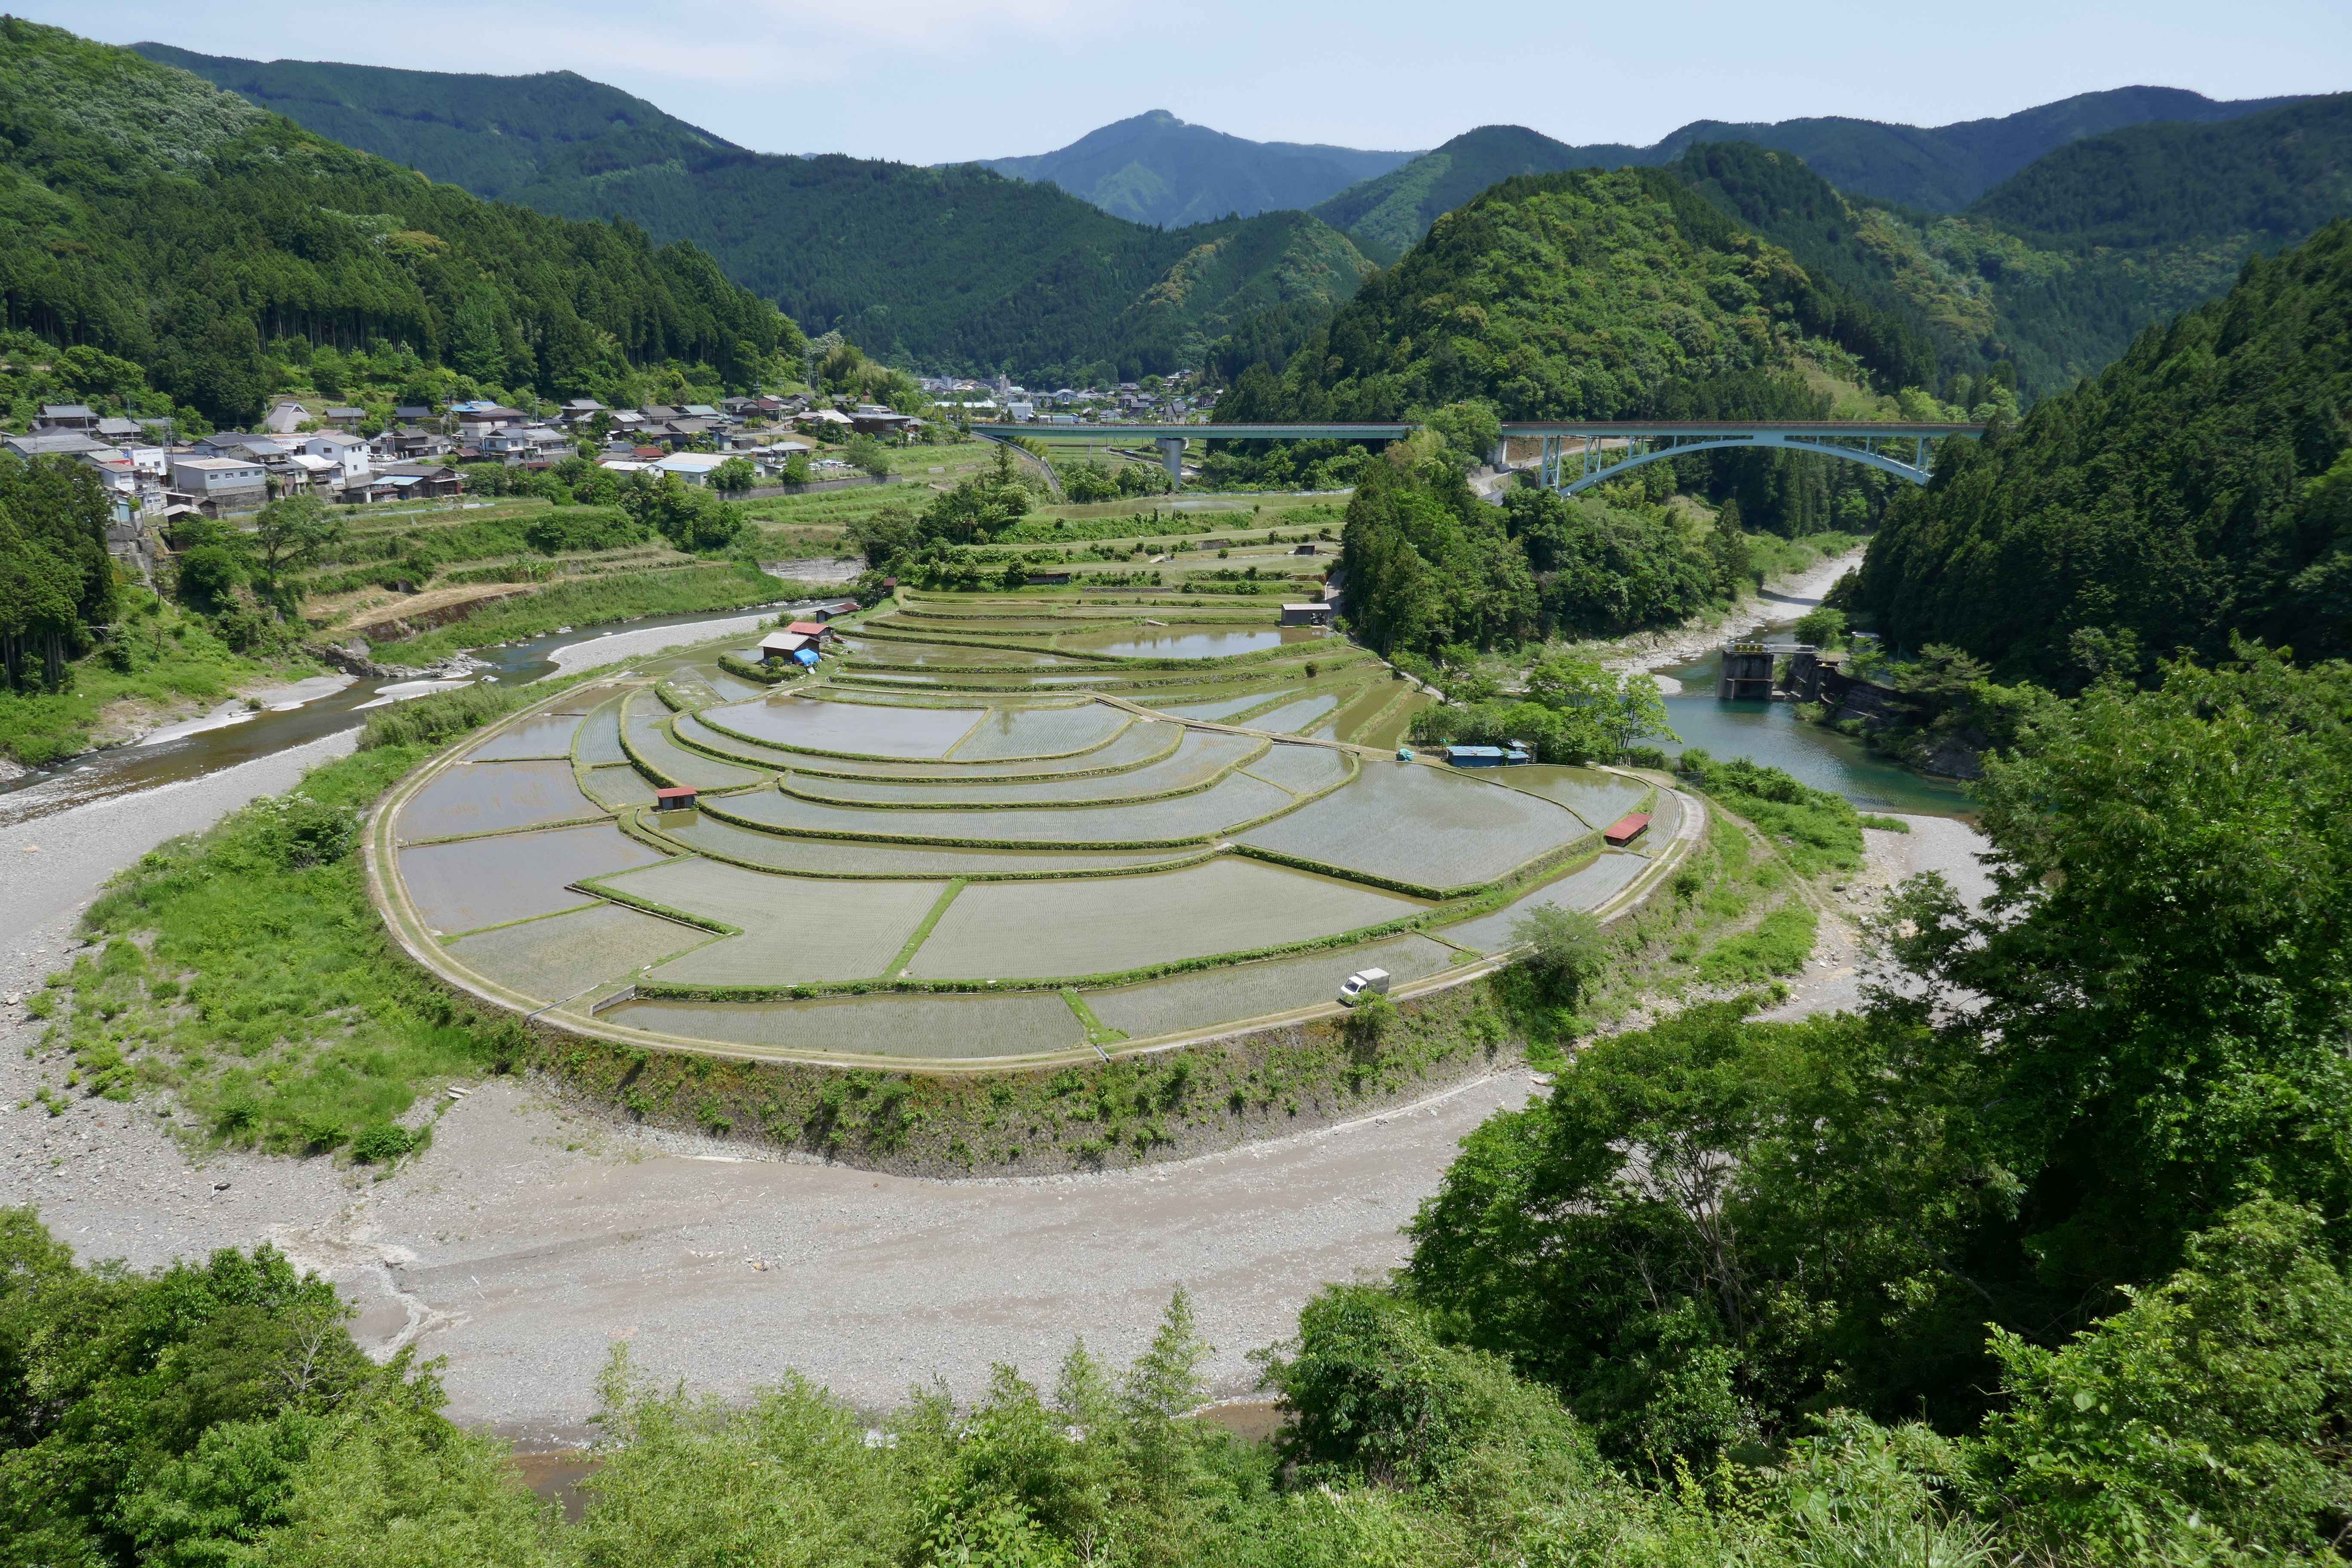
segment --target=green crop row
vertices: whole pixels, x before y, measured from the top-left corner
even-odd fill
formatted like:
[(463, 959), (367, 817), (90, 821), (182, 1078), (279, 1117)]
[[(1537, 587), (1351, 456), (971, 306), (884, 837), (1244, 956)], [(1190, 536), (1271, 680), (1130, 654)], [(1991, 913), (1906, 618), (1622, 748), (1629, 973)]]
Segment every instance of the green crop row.
[[(975, 796), (937, 803), (916, 800), (881, 803), (821, 795), (793, 786), (789, 774), (777, 783), (781, 793), (826, 806), (916, 811), (1082, 809), (1110, 805), (1138, 805), (1184, 797), (1213, 787), (1234, 773), (1263, 756), (1267, 748), (1262, 747), (1244, 761), (1232, 764), (1203, 782), (1139, 795), (1079, 798), (1066, 800), (990, 800)], [(1067, 776), (1080, 778), (1095, 775), (1082, 773)], [(957, 781), (970, 783), (986, 783), (994, 781)]]

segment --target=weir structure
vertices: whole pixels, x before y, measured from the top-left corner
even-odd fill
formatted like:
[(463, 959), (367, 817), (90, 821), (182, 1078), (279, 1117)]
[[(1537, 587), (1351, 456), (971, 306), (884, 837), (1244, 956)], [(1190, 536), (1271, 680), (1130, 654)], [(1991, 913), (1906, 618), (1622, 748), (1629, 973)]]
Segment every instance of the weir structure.
[[(1569, 494), (1579, 493), (1646, 463), (1699, 450), (1741, 448), (1815, 453), (1867, 464), (1919, 485), (1928, 483), (1933, 443), (1945, 437), (1981, 436), (1983, 424), (1854, 421), (1526, 421), (1503, 423), (1494, 463), (1500, 469), (1510, 438), (1539, 438), (1538, 484)], [(1019, 437), (1055, 437), (1152, 443), (1159, 450), (1174, 486), (1181, 488), (1181, 456), (1188, 440), (1331, 440), (1370, 442), (1402, 439), (1419, 428), (1418, 423), (1246, 423), (1177, 426), (1145, 424), (1073, 426), (1007, 424), (972, 425), (971, 435), (1013, 444)]]

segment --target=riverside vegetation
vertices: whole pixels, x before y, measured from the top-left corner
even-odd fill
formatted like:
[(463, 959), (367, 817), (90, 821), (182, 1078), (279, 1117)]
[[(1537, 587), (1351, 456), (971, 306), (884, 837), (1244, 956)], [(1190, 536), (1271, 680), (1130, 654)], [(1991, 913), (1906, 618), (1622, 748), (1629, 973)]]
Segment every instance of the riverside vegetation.
[[(1118, 1374), (1074, 1345), (1050, 1387), (1010, 1366), (964, 1404), (923, 1388), (876, 1425), (793, 1380), (737, 1408), (646, 1384), (617, 1357), (603, 1384), (599, 1470), (576, 1525), (529, 1496), (495, 1445), (451, 1428), (413, 1360), (377, 1370), (352, 1351), (328, 1294), (265, 1251), (142, 1277), (79, 1268), (23, 1210), (0, 1226), (0, 1396), (11, 1413), (0, 1504), (10, 1535), (53, 1561), (516, 1563), (761, 1560), (889, 1563), (1817, 1563), (1889, 1560), (2214, 1565), (2324, 1551), (2352, 1513), (2333, 1413), (2352, 1387), (2352, 1284), (2327, 1220), (2352, 1185), (2346, 1165), (2341, 820), (2352, 798), (2352, 669), (2257, 657), (2219, 668), (2171, 664), (2152, 690), (2108, 680), (2038, 719), (1982, 784), (1996, 892), (1972, 914), (1931, 876), (1900, 889), (1881, 931), (1896, 977), (1857, 1014), (1758, 1024), (1751, 997), (1705, 1004), (1558, 1060), (1550, 1093), (1480, 1128), (1410, 1228), (1411, 1258), (1391, 1281), (1326, 1287), (1259, 1363), (1288, 1421), (1272, 1448), (1247, 1448), (1193, 1417), (1201, 1346), (1181, 1295), (1143, 1358)], [(1543, 931), (1514, 984), (1570, 996), (1604, 973), (1585, 930)], [(1786, 785), (1726, 766), (1713, 787), (1755, 812), (1758, 847), (1803, 835), (1765, 810)], [(2200, 887), (2200, 921), (2174, 912), (2184, 878)]]

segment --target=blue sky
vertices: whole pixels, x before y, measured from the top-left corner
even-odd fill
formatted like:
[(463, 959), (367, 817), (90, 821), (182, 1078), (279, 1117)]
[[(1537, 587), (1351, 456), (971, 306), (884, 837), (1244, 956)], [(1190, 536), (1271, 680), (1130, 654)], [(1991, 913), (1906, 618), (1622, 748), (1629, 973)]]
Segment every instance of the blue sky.
[(2228, 98), (2352, 89), (2352, 5), (2337, 0), (2109, 4), (1987, 0), (1933, 6), (1837, 2), (1778, 7), (1706, 0), (1636, 7), (1503, 0), (1480, 6), (1358, 0), (1344, 5), (1099, 0), (406, 0), (391, 6), (324, 1), (270, 9), (213, 0), (18, 1), (19, 14), (119, 43), (154, 39), (206, 53), (515, 74), (565, 68), (621, 87), (743, 145), (769, 152), (835, 151), (921, 163), (1046, 152), (1108, 121), (1154, 108), (1251, 138), (1423, 149), (1479, 123), (1517, 122), (1571, 142), (1647, 142), (1696, 118), (1759, 121), (1827, 113), (1925, 125), (2002, 114), (2095, 89), (2149, 82)]

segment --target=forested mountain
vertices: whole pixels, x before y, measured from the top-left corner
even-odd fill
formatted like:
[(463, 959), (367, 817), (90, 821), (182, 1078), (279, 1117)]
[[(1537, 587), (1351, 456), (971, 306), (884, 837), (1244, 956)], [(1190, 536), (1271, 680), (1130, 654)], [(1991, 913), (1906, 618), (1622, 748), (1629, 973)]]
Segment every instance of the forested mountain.
[(740, 151), (730, 143), (618, 89), (564, 70), (520, 77), (440, 73), (325, 62), (251, 60), (199, 54), (151, 41), (131, 47), (150, 60), (187, 70), (331, 140), (417, 169), (434, 179), (497, 199), (553, 168), (584, 175), (713, 151)]
[(1724, 412), (1780, 413), (1748, 403), (1814, 399), (1801, 382), (1792, 395), (1770, 389), (1807, 354), (1853, 365), (1893, 391), (1909, 381), (1920, 353), (1905, 322), (1807, 273), (1783, 248), (1759, 238), (1663, 169), (1580, 170), (1507, 179), (1450, 213), (1395, 267), (1379, 274), (1276, 374), (1254, 367), (1217, 409), (1221, 420), (1270, 417), (1381, 419), (1469, 399), (1487, 400), (1505, 419), (1627, 417), (1738, 402)]
[(1056, 185), (1118, 216), (1146, 224), (1171, 226), (1286, 208), (1304, 209), (1361, 180), (1385, 173), (1416, 155), (1410, 152), (1374, 152), (1317, 144), (1255, 142), (1181, 121), (1168, 111), (1157, 110), (1097, 129), (1061, 150), (1038, 155), (979, 160), (982, 166), (1009, 177)]
[(2072, 391), (2042, 400), (2016, 428), (1976, 444), (1948, 443), (1930, 489), (1897, 498), (1862, 571), (1854, 601), (1895, 644), (1955, 646), (1993, 663), (2000, 673), (2069, 688), (2102, 672), (2138, 673), (2179, 648), (2221, 657), (2234, 633), (2291, 646), (2305, 658), (2352, 654), (2352, 458), (2344, 414), (2352, 402), (2352, 223), (2339, 221), (2281, 257), (2252, 259), (2229, 294), (2141, 335), (2119, 362)]
[(2057, 147), (2126, 126), (2155, 121), (2210, 122), (2229, 120), (2299, 100), (2287, 98), (2219, 102), (2176, 89), (2134, 87), (2082, 95), (2003, 117), (1924, 129), (1828, 116), (1765, 124), (1693, 121), (1648, 148), (1612, 143), (1573, 147), (1517, 126), (1479, 127), (1385, 174), (1340, 193), (1314, 210), (1363, 242), (1401, 249), (1424, 232), (1437, 216), (1511, 174), (1669, 163), (1696, 142), (1738, 141), (1795, 153), (1840, 190), (1932, 213), (1958, 212), (1987, 189)]
[(483, 385), (562, 395), (621, 393), (639, 369), (671, 360), (706, 366), (714, 377), (737, 385), (777, 372), (777, 354), (796, 355), (800, 335), (770, 304), (728, 281), (709, 256), (688, 245), (656, 246), (629, 226), (568, 221), (491, 202), (326, 140), (180, 71), (48, 26), (0, 18), (0, 262), (7, 328), (75, 348), (56, 357), (103, 400), (161, 396), (222, 423), (253, 418), (277, 384), (271, 353), (399, 344), (421, 372), (446, 366)]
[[(1112, 379), (1198, 363), (1208, 344), (1253, 310), (1294, 301), (1324, 309), (1349, 297), (1370, 265), (1346, 237), (1294, 211), (1162, 230), (1118, 218), (1055, 186), (1007, 178), (972, 164), (933, 169), (832, 154), (804, 158), (746, 153), (630, 97), (563, 75), (512, 79), (218, 58), (170, 50), (173, 60), (320, 132), (447, 180), (563, 217), (622, 217), (662, 241), (688, 241), (715, 258), (730, 280), (769, 298), (814, 333), (833, 328), (877, 356), (927, 369), (1012, 374), (1045, 383)], [(591, 135), (599, 120), (619, 129)]]

